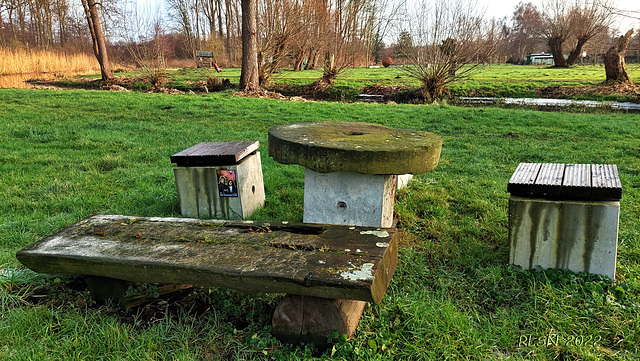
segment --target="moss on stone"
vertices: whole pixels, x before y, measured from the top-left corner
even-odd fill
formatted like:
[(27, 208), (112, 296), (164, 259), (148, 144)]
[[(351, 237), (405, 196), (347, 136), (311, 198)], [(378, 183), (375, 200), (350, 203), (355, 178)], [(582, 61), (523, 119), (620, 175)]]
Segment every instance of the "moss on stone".
[(320, 173), (341, 172), (357, 172), (365, 174), (417, 174), (432, 170), (438, 165), (443, 140), (433, 133), (408, 129), (393, 129), (376, 124), (353, 122), (310, 122), (292, 124), (274, 127), (269, 130), (269, 155), (279, 162), (285, 164), (298, 164)]

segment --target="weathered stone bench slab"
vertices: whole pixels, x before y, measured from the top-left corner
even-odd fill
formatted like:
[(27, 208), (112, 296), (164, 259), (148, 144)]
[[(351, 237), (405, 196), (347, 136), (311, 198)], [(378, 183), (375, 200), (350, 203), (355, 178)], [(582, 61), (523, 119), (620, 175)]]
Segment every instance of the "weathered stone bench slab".
[(378, 303), (382, 300), (395, 269), (397, 261), (397, 242), (394, 229), (300, 224), (281, 222), (269, 222), (202, 220), (183, 218), (152, 218), (111, 215), (95, 215), (70, 226), (18, 252), (17, 257), (26, 266), (37, 272), (56, 274), (77, 274), (107, 277), (136, 282), (190, 284), (227, 288), (251, 293), (264, 292), (293, 294), (327, 298), (359, 300)]
[(586, 272), (605, 275), (611, 278), (615, 278), (619, 216), (622, 190), (616, 165), (603, 164), (520, 163), (509, 181), (507, 189), (511, 194), (509, 201), (509, 225), (510, 263), (529, 269), (539, 267), (568, 269), (575, 272)]

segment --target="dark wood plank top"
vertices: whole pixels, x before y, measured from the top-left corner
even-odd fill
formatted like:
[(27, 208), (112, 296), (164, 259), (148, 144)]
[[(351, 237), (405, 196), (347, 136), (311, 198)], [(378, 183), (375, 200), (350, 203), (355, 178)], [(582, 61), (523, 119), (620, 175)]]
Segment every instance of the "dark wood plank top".
[(622, 189), (616, 165), (598, 164), (569, 164), (547, 163), (521, 163), (516, 169), (508, 184), (507, 189), (513, 196), (535, 197), (553, 199), (607, 201), (616, 201), (621, 199)]
[(618, 173), (617, 166), (615, 165), (592, 165), (591, 171), (592, 192), (602, 193), (604, 197), (608, 197), (614, 199), (620, 199), (621, 197), (622, 188)]
[(541, 166), (541, 163), (520, 163), (513, 174), (509, 181), (508, 186), (509, 192), (515, 192), (523, 195), (528, 194), (533, 195), (533, 186), (534, 184)]
[(568, 199), (590, 199), (591, 195), (591, 164), (569, 164), (565, 166), (564, 173), (564, 178), (561, 185), (561, 197)]
[(236, 164), (244, 158), (257, 150), (259, 146), (259, 141), (238, 141), (234, 142), (206, 142), (200, 143), (173, 155), (170, 158), (171, 162), (176, 164), (181, 167), (192, 166), (207, 166), (230, 165)]
[(541, 197), (555, 197), (559, 196), (563, 178), (564, 164), (547, 163), (543, 163), (540, 168), (538, 175), (534, 184), (533, 192), (534, 196)]
[(181, 218), (152, 218), (111, 215), (95, 215), (72, 225), (18, 252), (17, 257), (24, 265), (37, 272), (56, 274), (77, 274), (108, 277), (136, 282), (189, 284), (228, 288), (251, 293), (259, 292), (286, 293), (338, 299), (352, 299), (378, 303), (382, 300), (396, 267), (397, 259), (397, 239), (394, 228), (379, 229), (375, 228), (269, 222), (204, 220)]

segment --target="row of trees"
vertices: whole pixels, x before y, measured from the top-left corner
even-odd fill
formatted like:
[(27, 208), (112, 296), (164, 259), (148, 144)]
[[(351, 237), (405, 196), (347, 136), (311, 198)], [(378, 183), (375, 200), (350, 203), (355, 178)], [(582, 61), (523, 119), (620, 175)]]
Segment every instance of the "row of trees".
[[(329, 84), (342, 67), (377, 63), (384, 46), (383, 39), (388, 39), (393, 31), (400, 34), (395, 45), (395, 53), (415, 65), (415, 76), (427, 83), (434, 83), (424, 89), (442, 89), (442, 84), (462, 76), (461, 69), (469, 69), (468, 65), (509, 58), (518, 63), (530, 52), (551, 51), (557, 67), (572, 66), (598, 38), (603, 45), (595, 53), (605, 54), (616, 39), (610, 28), (616, 13), (607, 0), (543, 0), (539, 7), (526, 2), (518, 5), (511, 19), (494, 19), (487, 21), (472, 0), (430, 1), (412, 2), (382, 0), (164, 0), (164, 22), (159, 14), (149, 21), (149, 17), (132, 16), (131, 5), (124, 0), (101, 0), (98, 5), (94, 0), (0, 0), (0, 46), (9, 46), (84, 49), (92, 49), (108, 74), (107, 42), (104, 38), (111, 39), (111, 47), (134, 48), (141, 44), (162, 43), (152, 57), (159, 58), (158, 52), (180, 56), (194, 57), (197, 50), (213, 50), (218, 62), (228, 65), (245, 64), (248, 51), (257, 64), (255, 71), (260, 84), (268, 83), (271, 75), (284, 65), (290, 66), (295, 70), (324, 67), (324, 81)], [(134, 30), (134, 26), (147, 23), (147, 31)], [(634, 44), (633, 38), (622, 44)]]
[(61, 47), (80, 49), (86, 49), (89, 44), (86, 20), (79, 0), (72, 4), (70, 0), (0, 0), (0, 45), (7, 47), (38, 47), (42, 48)]
[[(380, 60), (375, 58), (382, 46), (382, 38), (388, 31), (403, 5), (403, 1), (377, 0), (262, 0), (255, 2), (257, 55), (260, 67), (259, 78), (261, 83), (267, 83), (271, 75), (286, 63), (296, 70), (313, 69), (324, 65), (328, 58), (334, 59), (334, 70), (345, 65), (361, 65)], [(245, 1), (231, 0), (167, 0), (167, 10), (176, 20), (176, 29), (186, 35), (187, 42), (192, 51), (205, 48), (218, 54), (218, 60), (230, 64), (236, 63), (239, 56), (241, 33), (241, 19), (244, 12)], [(238, 12), (239, 4), (242, 9)]]

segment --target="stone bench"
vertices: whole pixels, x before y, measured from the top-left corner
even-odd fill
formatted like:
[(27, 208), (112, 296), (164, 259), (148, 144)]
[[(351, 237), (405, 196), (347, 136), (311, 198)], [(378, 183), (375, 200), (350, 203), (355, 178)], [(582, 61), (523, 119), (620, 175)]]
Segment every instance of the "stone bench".
[(592, 164), (521, 163), (514, 172), (508, 184), (507, 190), (511, 194), (509, 202), (509, 225), (510, 263), (521, 266), (526, 269), (533, 269), (537, 267), (566, 269), (576, 272), (586, 272), (605, 275), (613, 279), (615, 274), (620, 203), (622, 189), (616, 165)]
[[(37, 272), (53, 274), (72, 274), (103, 277), (134, 282), (173, 284), (189, 284), (227, 288), (250, 293), (285, 293), (293, 296), (285, 299), (274, 313), (273, 333), (286, 342), (314, 342), (322, 346), (333, 331), (350, 335), (354, 332), (366, 302), (380, 303), (395, 270), (397, 261), (397, 240), (394, 228), (355, 227), (275, 222), (205, 220), (182, 218), (153, 218), (112, 215), (95, 215), (72, 225), (18, 252), (17, 257), (24, 265)], [(304, 297), (311, 298), (313, 307), (294, 309), (309, 302), (297, 302)]]

